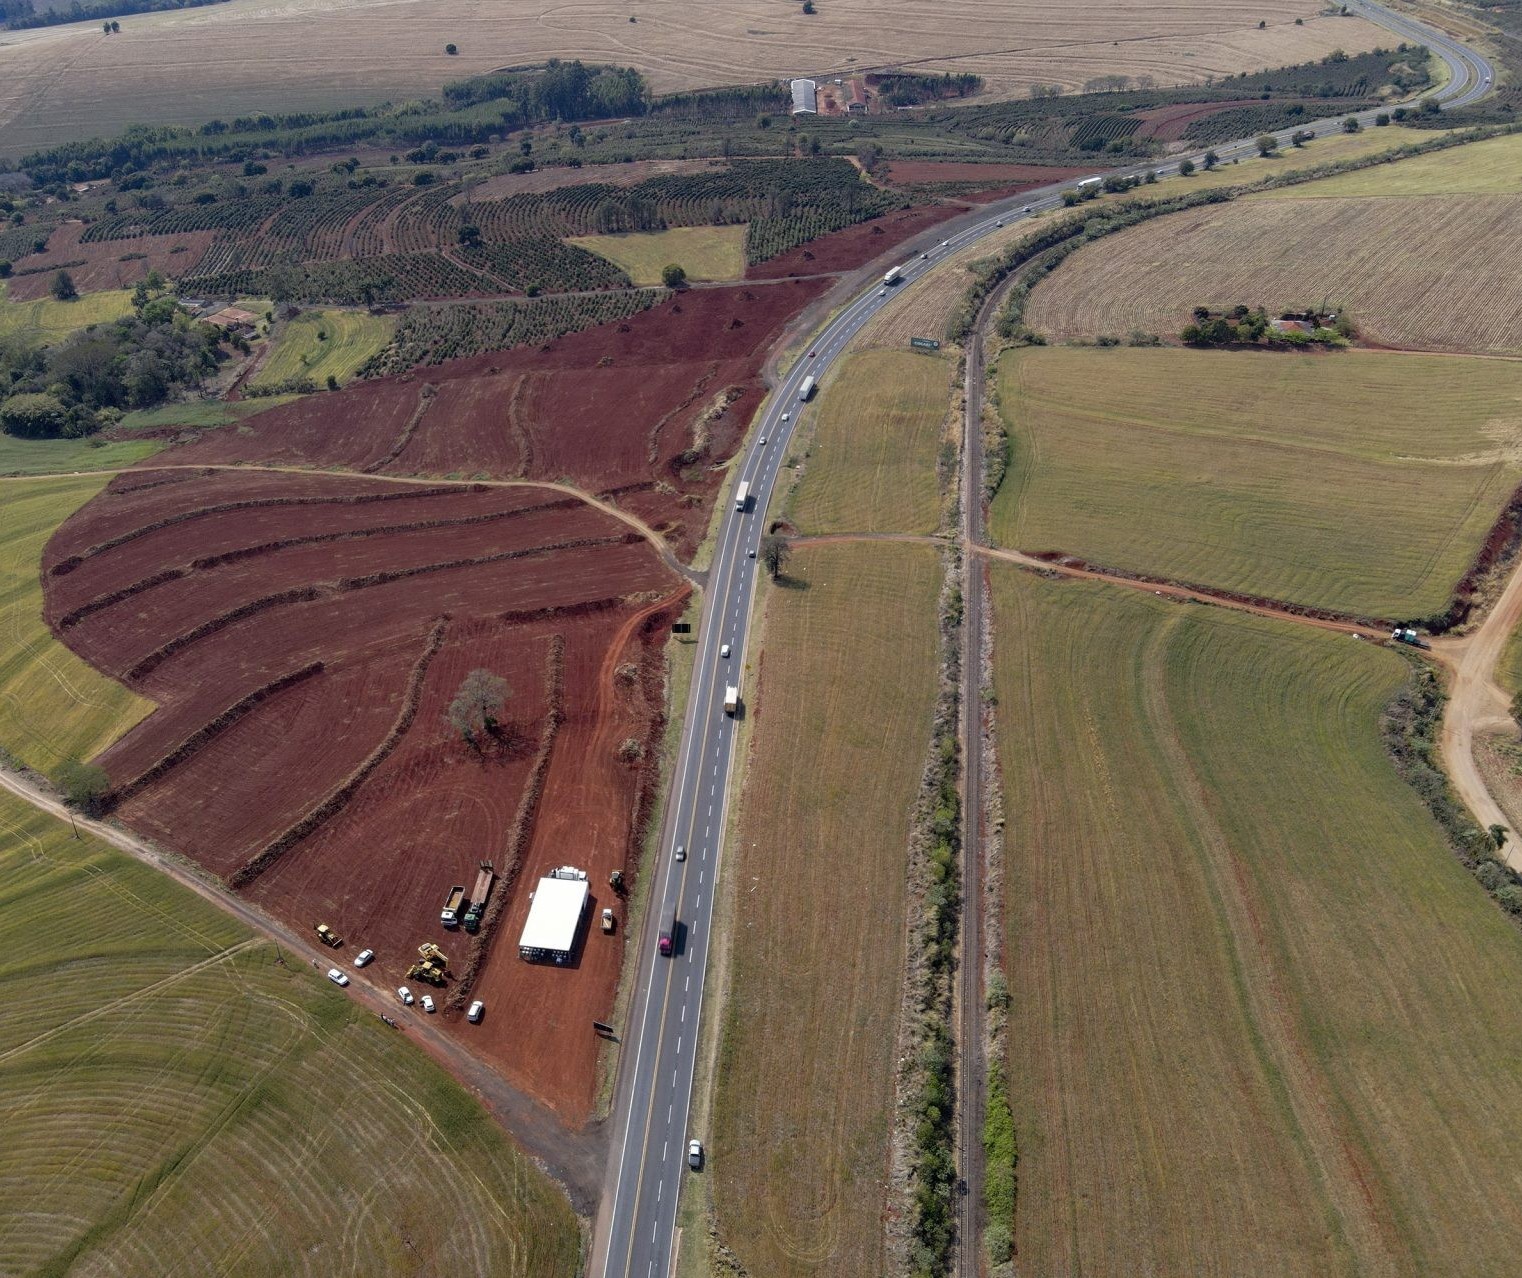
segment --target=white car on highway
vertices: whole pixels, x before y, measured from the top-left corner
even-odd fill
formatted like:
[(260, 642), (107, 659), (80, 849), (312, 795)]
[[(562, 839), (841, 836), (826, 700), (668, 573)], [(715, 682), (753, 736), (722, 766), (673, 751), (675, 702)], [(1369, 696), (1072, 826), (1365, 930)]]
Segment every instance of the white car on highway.
[(731, 646), (726, 643), (720, 646), (719, 654), (721, 658), (728, 659), (731, 654)]

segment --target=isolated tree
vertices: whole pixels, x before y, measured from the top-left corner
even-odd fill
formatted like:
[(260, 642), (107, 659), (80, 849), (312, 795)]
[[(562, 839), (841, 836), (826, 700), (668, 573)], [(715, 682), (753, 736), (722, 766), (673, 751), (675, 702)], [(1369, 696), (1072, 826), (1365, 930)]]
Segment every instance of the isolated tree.
[(1219, 162), (1219, 155), (1213, 150), (1208, 150), (1203, 157), (1203, 165), (1206, 170), (1212, 170)]
[(1179, 169), (1180, 176), (1187, 176), (1191, 175), (1195, 172), (1196, 167), (1193, 161), (1187, 158), (1180, 162)]
[(684, 287), (686, 283), (686, 277), (684, 268), (676, 264), (668, 264), (663, 268), (662, 275), (663, 284), (668, 288), (676, 289)]
[(457, 47), (454, 43), (450, 43), (445, 46), (445, 54), (452, 56), (457, 55), (458, 51)]
[(479, 747), (483, 737), (496, 731), (499, 725), (498, 717), (512, 692), (506, 680), (484, 669), (475, 669), (466, 676), (446, 712), (446, 719), (466, 741)]
[(460, 227), (458, 233), (459, 244), (468, 248), (478, 246), (481, 242), (481, 233), (478, 227), (467, 224)]
[(814, 15), (817, 11), (815, 6), (812, 0), (804, 0), (802, 7), (802, 12), (806, 15)]
[(110, 779), (106, 772), (98, 766), (74, 760), (67, 760), (54, 769), (51, 779), (62, 795), (68, 806), (91, 815), (97, 815), (101, 811), (104, 800), (110, 789)]
[(1505, 826), (1501, 824), (1493, 824), (1488, 827), (1488, 834), (1494, 846), (1498, 849), (1502, 848), (1506, 841), (1507, 835), (1507, 831)]
[(1256, 138), (1255, 142), (1260, 156), (1266, 157), (1273, 155), (1278, 146), (1278, 141), (1273, 135), (1265, 134)]
[(121, 28), (119, 21), (113, 20), (110, 24), (112, 33), (119, 33)]
[(62, 302), (71, 301), (77, 299), (79, 295), (75, 283), (67, 270), (59, 270), (54, 276), (50, 285), (50, 292), (55, 299)]
[(339, 389), (339, 384), (335, 375), (331, 373), (327, 375), (326, 382), (328, 391), (335, 391)]
[(1343, 131), (1350, 134), (1359, 132), (1361, 128), (1359, 120), (1355, 116), (1350, 116), (1345, 118), (1342, 124)]
[(791, 551), (790, 544), (786, 538), (778, 535), (768, 535), (762, 539), (760, 547), (760, 558), (774, 581), (780, 578), (790, 557)]

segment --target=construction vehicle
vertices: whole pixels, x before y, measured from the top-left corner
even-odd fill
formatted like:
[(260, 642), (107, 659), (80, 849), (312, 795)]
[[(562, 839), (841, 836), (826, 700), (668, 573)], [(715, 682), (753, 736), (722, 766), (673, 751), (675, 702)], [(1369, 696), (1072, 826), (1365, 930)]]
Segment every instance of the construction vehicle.
[(1430, 644), (1423, 639), (1413, 627), (1397, 627), (1392, 632), (1391, 638), (1393, 642), (1425, 650), (1430, 649)]
[(724, 707), (724, 712), (732, 716), (736, 714), (740, 703), (740, 690), (738, 686), (728, 685), (725, 690)]
[(617, 893), (622, 895), (625, 889), (623, 871), (615, 869), (610, 874), (609, 879), (610, 887)]
[(441, 912), (440, 920), (443, 927), (452, 928), (458, 926), (460, 911), (465, 902), (465, 885), (455, 885), (450, 890)]
[(468, 933), (475, 934), (479, 928), (495, 878), (493, 862), (481, 861), (477, 878), (463, 920), (463, 927)]
[(610, 934), (614, 932), (616, 926), (614, 913), (611, 908), (604, 908), (601, 913), (601, 923), (602, 931), (606, 934)]
[(321, 943), (331, 948), (339, 948), (343, 943), (342, 939), (325, 923), (319, 923), (315, 925), (315, 929)]
[(439, 946), (431, 942), (426, 942), (418, 947), (419, 960), (408, 969), (406, 974), (409, 979), (417, 979), (440, 987), (444, 984), (448, 966), (447, 957)]

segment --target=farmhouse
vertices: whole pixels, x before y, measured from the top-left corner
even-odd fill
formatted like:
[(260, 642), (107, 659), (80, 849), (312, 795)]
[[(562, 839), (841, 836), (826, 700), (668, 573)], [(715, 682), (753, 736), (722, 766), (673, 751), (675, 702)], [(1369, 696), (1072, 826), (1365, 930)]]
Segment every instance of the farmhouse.
[(520, 940), (520, 957), (529, 961), (552, 961), (557, 964), (565, 964), (571, 959), (589, 895), (587, 872), (567, 866), (555, 870), (540, 880), (535, 890)]
[(1281, 318), (1270, 321), (1270, 327), (1277, 332), (1296, 332), (1311, 336), (1315, 331), (1315, 325), (1309, 321), (1300, 319), (1288, 318)]
[(211, 324), (230, 333), (251, 331), (259, 319), (255, 314), (239, 308), (229, 306), (204, 318), (204, 322)]
[(792, 107), (792, 115), (818, 112), (816, 82), (810, 79), (793, 79), (791, 83)]
[(868, 105), (866, 91), (864, 83), (860, 78), (852, 78), (847, 85), (847, 112), (865, 112)]

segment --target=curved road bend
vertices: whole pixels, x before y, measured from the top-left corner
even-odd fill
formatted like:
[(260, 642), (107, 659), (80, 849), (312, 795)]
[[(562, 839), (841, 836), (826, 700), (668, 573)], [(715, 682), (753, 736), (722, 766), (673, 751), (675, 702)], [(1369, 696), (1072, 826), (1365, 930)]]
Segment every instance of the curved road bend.
[[(820, 378), (865, 323), (942, 259), (1021, 217), (1058, 208), (1071, 181), (1049, 186), (983, 209), (943, 229), (935, 247), (903, 262), (901, 281), (892, 289), (873, 283), (841, 308), (815, 336), (813, 343), (775, 387), (735, 468), (735, 482), (749, 485), (747, 510), (728, 509), (721, 519), (699, 634), (689, 700), (639, 956), (636, 988), (620, 1068), (612, 1158), (589, 1271), (607, 1278), (665, 1278), (674, 1260), (677, 1203), (687, 1165), (688, 1120), (716, 881), (720, 872), (737, 722), (722, 710), (725, 684), (740, 684), (743, 717), (745, 644), (757, 577), (756, 551), (764, 531), (765, 514), (800, 408), (799, 388), (806, 377)], [(1429, 94), (1449, 105), (1464, 105), (1488, 92), (1493, 73), (1485, 59), (1446, 35), (1366, 0), (1351, 0), (1351, 8), (1406, 39), (1426, 44), (1448, 65), (1449, 81)], [(679, 921), (676, 952), (662, 958), (654, 942), (660, 921), (674, 914)], [(1214, 148), (1223, 160), (1255, 152), (1254, 139)], [(1132, 166), (1115, 172), (1173, 174), (1184, 156), (1160, 166)], [(1341, 131), (1343, 116), (1300, 126), (1322, 136)], [(1361, 123), (1373, 123), (1372, 110), (1355, 113)], [(680, 843), (688, 851), (680, 863), (671, 852)], [(730, 644), (730, 658), (717, 655), (722, 644)], [(1287, 143), (1290, 129), (1275, 135)]]

